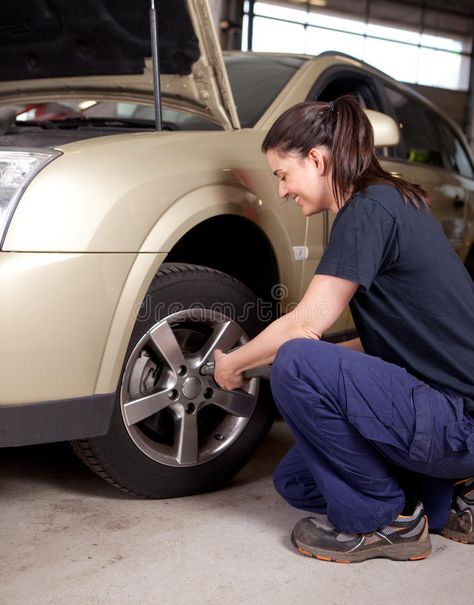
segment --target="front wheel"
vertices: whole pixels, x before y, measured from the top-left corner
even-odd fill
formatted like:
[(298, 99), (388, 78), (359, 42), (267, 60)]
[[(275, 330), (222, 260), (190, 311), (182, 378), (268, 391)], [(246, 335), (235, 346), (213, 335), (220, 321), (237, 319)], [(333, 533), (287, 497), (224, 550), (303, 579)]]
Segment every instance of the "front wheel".
[(182, 264), (170, 265), (164, 264), (154, 278), (133, 331), (125, 362), (110, 431), (106, 436), (73, 442), (74, 449), (87, 464), (102, 477), (123, 490), (147, 497), (163, 498), (188, 495), (217, 488), (230, 479), (247, 461), (271, 426), (274, 409), (267, 385), (254, 378), (241, 389), (229, 392), (221, 389), (211, 376), (201, 376), (200, 367), (212, 359), (215, 348), (228, 350), (244, 344), (262, 329), (256, 298), (248, 288), (230, 276), (208, 268)]

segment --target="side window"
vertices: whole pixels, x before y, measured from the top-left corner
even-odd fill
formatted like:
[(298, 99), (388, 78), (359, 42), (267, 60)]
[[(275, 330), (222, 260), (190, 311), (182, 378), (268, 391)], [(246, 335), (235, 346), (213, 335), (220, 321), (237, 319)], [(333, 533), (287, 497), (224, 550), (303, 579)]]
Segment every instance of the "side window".
[(441, 117), (438, 119), (437, 126), (440, 133), (445, 161), (446, 164), (449, 169), (465, 177), (473, 179), (474, 177), (474, 171), (469, 157), (460, 140), (450, 126)]
[[(352, 94), (356, 96), (362, 108), (383, 112), (385, 111), (379, 94), (380, 86), (376, 84), (376, 79), (366, 75), (347, 70), (343, 71), (339, 70), (336, 76), (330, 79), (323, 77), (315, 86), (309, 95), (309, 99), (328, 102), (346, 94)], [(376, 154), (382, 158), (387, 155), (387, 148), (376, 148)]]
[(380, 104), (373, 82), (368, 78), (361, 77), (348, 72), (347, 75), (338, 74), (338, 77), (326, 82), (323, 86), (317, 84), (309, 95), (309, 99), (328, 102), (346, 94), (354, 94), (358, 99), (363, 108), (381, 111)]
[(434, 166), (444, 166), (441, 142), (437, 131), (434, 117), (430, 111), (414, 99), (391, 87), (385, 86), (386, 93), (400, 127), (400, 144), (393, 149), (395, 157), (413, 162), (426, 164)]

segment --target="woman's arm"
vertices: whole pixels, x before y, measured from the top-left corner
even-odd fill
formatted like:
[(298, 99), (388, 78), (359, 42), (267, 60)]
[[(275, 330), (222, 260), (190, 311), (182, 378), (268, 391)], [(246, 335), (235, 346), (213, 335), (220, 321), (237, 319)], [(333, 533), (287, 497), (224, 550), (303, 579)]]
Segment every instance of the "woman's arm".
[(226, 355), (220, 350), (215, 350), (215, 357), (216, 367), (214, 376), (217, 383), (224, 388), (229, 389), (238, 388), (244, 384), (242, 371), (272, 362), (280, 346), (290, 339), (301, 338), (319, 338), (337, 319), (347, 305), (358, 288), (358, 284), (348, 280), (336, 277), (323, 275), (315, 275), (300, 303), (292, 311), (271, 323), (268, 327), (253, 339), (241, 347)]

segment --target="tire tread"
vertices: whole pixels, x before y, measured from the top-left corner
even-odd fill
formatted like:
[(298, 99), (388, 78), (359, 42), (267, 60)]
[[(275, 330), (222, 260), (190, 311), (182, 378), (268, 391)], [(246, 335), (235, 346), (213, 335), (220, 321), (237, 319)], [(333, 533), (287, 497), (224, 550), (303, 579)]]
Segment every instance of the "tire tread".
[(125, 493), (139, 497), (144, 497), (139, 494), (130, 489), (129, 489), (117, 482), (105, 469), (100, 461), (95, 455), (88, 440), (76, 440), (70, 442), (73, 450), (86, 466), (102, 479), (116, 488)]

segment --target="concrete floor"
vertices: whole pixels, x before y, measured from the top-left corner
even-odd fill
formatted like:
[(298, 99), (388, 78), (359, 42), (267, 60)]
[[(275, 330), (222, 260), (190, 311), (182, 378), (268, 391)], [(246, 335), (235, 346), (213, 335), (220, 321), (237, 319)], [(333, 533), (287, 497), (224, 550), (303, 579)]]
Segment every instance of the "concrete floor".
[(307, 558), (298, 554), (289, 541), (289, 529), (304, 514), (291, 508), (274, 492), (271, 482), (272, 468), (291, 444), (291, 437), (281, 420), (275, 426), (253, 460), (226, 489), (219, 492), (181, 499), (156, 501), (132, 499), (109, 486), (82, 465), (66, 444), (0, 450), (2, 509), (0, 523), (0, 601), (1, 605), (32, 604), (141, 604), (178, 605), (225, 604), (286, 605), (297, 603), (323, 603), (328, 605), (391, 604), (472, 604), (474, 585), (472, 566), (474, 546), (464, 546), (433, 535), (433, 555), (423, 562), (394, 562), (380, 559), (352, 565), (340, 565)]

